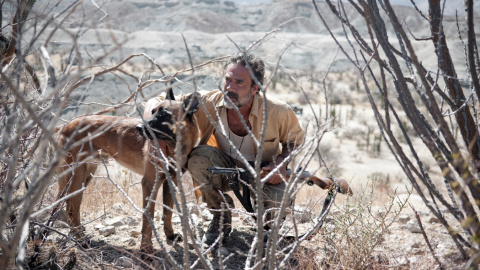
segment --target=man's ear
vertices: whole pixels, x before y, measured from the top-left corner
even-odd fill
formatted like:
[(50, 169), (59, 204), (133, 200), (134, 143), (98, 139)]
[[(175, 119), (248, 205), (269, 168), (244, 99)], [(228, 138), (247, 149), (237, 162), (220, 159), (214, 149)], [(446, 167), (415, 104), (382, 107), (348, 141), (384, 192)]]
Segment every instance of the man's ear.
[(252, 95), (254, 96), (259, 90), (259, 86), (257, 84), (253, 84), (255, 85), (251, 88), (253, 88)]
[(194, 93), (189, 95), (183, 100), (183, 104), (184, 112), (185, 112), (190, 115), (198, 111), (199, 105), (199, 101), (197, 95)]

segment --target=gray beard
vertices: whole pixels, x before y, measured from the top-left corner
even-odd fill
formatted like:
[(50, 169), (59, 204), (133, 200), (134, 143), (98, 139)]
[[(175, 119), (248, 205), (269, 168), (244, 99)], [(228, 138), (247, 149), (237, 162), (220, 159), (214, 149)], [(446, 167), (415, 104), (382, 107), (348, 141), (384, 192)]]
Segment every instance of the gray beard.
[[(252, 96), (252, 90), (251, 88), (247, 96), (244, 100), (240, 99), (231, 99), (228, 95), (224, 93), (224, 104), (227, 109), (234, 109), (234, 107), (240, 108), (245, 105), (249, 101)], [(235, 104), (235, 100), (236, 102), (238, 104)]]

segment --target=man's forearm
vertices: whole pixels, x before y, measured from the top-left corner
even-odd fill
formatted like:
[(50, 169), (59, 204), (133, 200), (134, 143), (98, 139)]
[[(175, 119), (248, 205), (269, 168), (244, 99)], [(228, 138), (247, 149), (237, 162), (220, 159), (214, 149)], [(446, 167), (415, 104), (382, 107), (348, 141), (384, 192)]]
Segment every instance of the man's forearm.
[[(290, 144), (283, 145), (281, 154), (277, 156), (276, 160), (275, 160), (277, 164), (281, 163), (282, 162), (290, 156), (291, 152), (295, 149), (296, 145), (294, 143), (290, 143)], [(278, 159), (281, 158), (281, 160)]]

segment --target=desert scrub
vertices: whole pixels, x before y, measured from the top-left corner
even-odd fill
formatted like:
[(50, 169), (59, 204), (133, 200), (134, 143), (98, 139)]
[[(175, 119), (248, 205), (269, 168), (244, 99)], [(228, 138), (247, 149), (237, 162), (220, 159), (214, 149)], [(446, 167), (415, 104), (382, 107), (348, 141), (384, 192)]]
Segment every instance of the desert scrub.
[[(382, 258), (377, 258), (374, 253), (375, 248), (384, 241), (385, 236), (389, 233), (389, 229), (402, 211), (407, 205), (408, 198), (411, 194), (411, 189), (403, 200), (396, 198), (397, 191), (395, 190), (389, 193), (385, 191), (386, 194), (379, 194), (377, 187), (380, 180), (379, 177), (370, 177), (366, 185), (361, 189), (352, 197), (347, 197), (344, 205), (334, 205), (337, 207), (331, 213), (331, 219), (324, 227), (322, 231), (322, 247), (324, 255), (323, 265), (328, 266), (334, 269), (354, 269), (377, 268), (389, 261)], [(388, 202), (381, 208), (374, 208), (373, 203), (385, 195), (388, 195)]]

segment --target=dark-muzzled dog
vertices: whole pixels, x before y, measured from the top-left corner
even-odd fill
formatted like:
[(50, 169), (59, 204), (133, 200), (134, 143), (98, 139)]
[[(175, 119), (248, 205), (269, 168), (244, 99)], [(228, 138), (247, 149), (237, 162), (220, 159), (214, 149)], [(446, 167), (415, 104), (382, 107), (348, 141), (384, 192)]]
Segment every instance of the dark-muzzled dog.
[[(155, 200), (159, 187), (165, 182), (166, 173), (160, 169), (157, 177), (156, 164), (148, 158), (147, 139), (161, 139), (167, 143), (167, 156), (173, 157), (177, 138), (181, 138), (182, 168), (186, 164), (188, 155), (196, 144), (199, 134), (192, 114), (198, 110), (198, 100), (193, 94), (183, 101), (167, 100), (163, 101), (151, 111), (151, 116), (144, 123), (139, 119), (126, 117), (104, 116), (87, 116), (76, 118), (59, 129), (57, 133), (57, 142), (67, 151), (65, 159), (59, 168), (59, 175), (57, 200), (88, 185), (97, 168), (99, 160), (110, 157), (114, 159), (121, 165), (134, 172), (143, 176), (141, 183), (142, 187), (143, 209), (147, 207), (150, 196)], [(66, 209), (72, 230), (78, 237), (82, 237), (83, 233), (80, 224), (80, 209), (83, 193), (66, 200)], [(173, 202), (168, 184), (163, 186), (163, 202), (165, 206), (163, 210), (164, 231), (167, 239), (172, 240), (180, 236), (175, 234), (171, 223)], [(146, 253), (153, 253), (152, 236), (152, 227), (147, 217), (143, 214), (141, 250)], [(148, 209), (150, 217), (154, 216), (155, 203), (151, 202)], [(172, 178), (176, 184), (176, 173), (172, 172)]]

